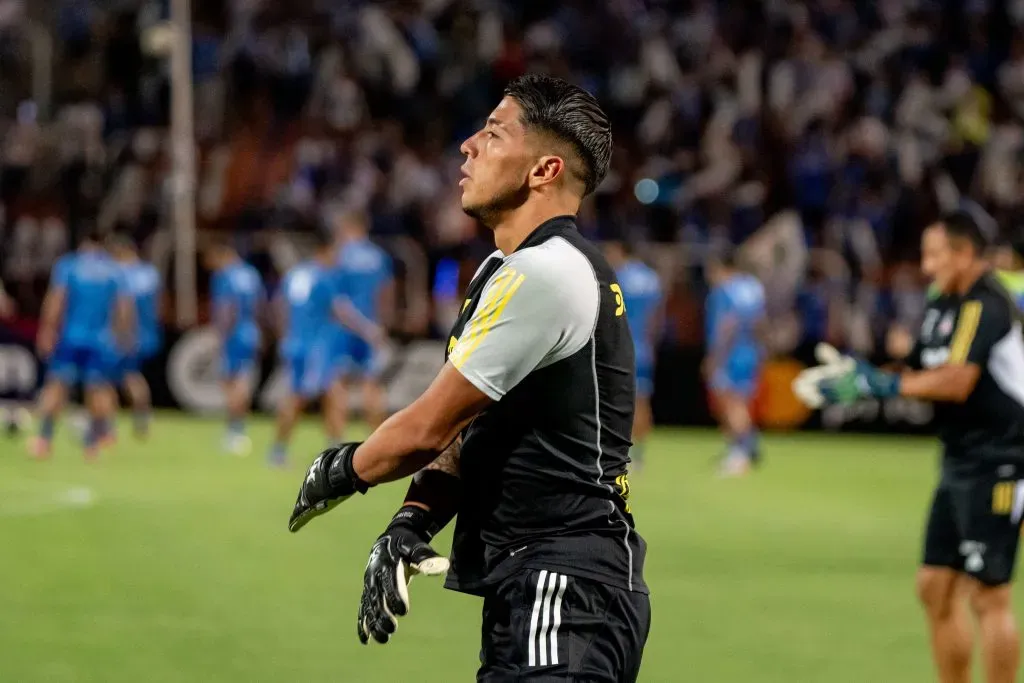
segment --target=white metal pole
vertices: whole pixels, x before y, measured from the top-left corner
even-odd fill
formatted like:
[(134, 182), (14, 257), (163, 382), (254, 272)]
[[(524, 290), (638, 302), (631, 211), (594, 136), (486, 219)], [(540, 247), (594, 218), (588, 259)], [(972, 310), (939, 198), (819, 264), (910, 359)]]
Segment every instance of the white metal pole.
[(171, 79), (171, 133), (173, 162), (171, 219), (175, 238), (175, 259), (176, 309), (178, 325), (182, 327), (194, 325), (198, 317), (196, 260), (195, 191), (196, 182), (191, 47), (191, 23), (190, 0), (171, 0), (172, 45), (170, 69)]

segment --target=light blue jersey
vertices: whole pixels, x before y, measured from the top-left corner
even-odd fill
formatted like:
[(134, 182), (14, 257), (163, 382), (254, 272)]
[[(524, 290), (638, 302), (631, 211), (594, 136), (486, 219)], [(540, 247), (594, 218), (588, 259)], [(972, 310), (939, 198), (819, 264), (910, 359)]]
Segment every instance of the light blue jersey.
[[(350, 300), (356, 311), (372, 322), (379, 322), (381, 317), (380, 305), (383, 291), (391, 283), (393, 276), (392, 260), (385, 251), (367, 238), (345, 244), (340, 251), (338, 261), (339, 290)], [(339, 326), (337, 347), (339, 352), (344, 358), (342, 371), (367, 376), (375, 373), (376, 367), (373, 350), (369, 344), (350, 330)]]
[(236, 261), (214, 273), (211, 282), (211, 293), (214, 321), (224, 332), (222, 355), (222, 372), (229, 378), (252, 371), (259, 348), (261, 334), (258, 320), (260, 309), (266, 297), (264, 286), (257, 270), (252, 266), (242, 261)]
[(755, 277), (745, 274), (735, 274), (709, 292), (706, 310), (707, 336), (706, 340), (708, 353), (718, 361), (711, 379), (712, 388), (719, 391), (731, 391), (747, 397), (756, 389), (763, 353), (758, 337), (758, 327), (764, 316), (765, 298), (763, 286)]
[(162, 339), (162, 332), (159, 319), (159, 305), (161, 293), (161, 281), (159, 272), (152, 264), (142, 261), (122, 265), (128, 289), (134, 303), (136, 328), (136, 353), (143, 358), (151, 356), (159, 350)]
[(281, 355), (289, 365), (292, 391), (308, 398), (322, 394), (338, 374), (340, 361), (336, 347), (337, 332), (336, 311), (343, 299), (339, 286), (338, 273), (313, 262), (304, 262), (287, 273), (281, 287), (281, 293), (287, 308), (287, 332), (281, 343)]
[(49, 370), (51, 374), (66, 383), (84, 382), (88, 384), (116, 381), (120, 354), (113, 331), (116, 309), (119, 301), (128, 299), (130, 295), (123, 269), (103, 252), (87, 251), (65, 256), (59, 260), (52, 271), (51, 291), (64, 293), (63, 317), (57, 343)]
[(662, 305), (663, 293), (660, 281), (656, 272), (645, 264), (637, 260), (629, 260), (617, 271), (616, 276), (621, 289), (628, 323), (634, 342), (636, 362), (637, 392), (643, 395), (650, 395), (653, 390), (654, 356), (654, 337)]

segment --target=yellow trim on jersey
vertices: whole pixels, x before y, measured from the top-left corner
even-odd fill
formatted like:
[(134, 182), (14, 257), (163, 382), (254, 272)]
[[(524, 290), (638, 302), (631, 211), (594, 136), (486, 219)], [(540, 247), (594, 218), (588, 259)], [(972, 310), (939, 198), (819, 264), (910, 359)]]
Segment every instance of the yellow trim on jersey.
[(968, 301), (962, 305), (956, 330), (953, 337), (949, 361), (950, 364), (961, 365), (965, 363), (972, 344), (976, 335), (982, 311), (982, 304), (978, 301)]
[(612, 283), (610, 286), (612, 293), (613, 291), (616, 308), (614, 313), (616, 317), (621, 317), (625, 312), (625, 306), (623, 293), (620, 287), (617, 283)]
[(1015, 481), (999, 482), (993, 487), (992, 498), (992, 513), (999, 515), (1009, 515), (1013, 507), (1013, 503), (1014, 493), (1016, 485)]
[(449, 358), (456, 367), (460, 368), (478, 346), (494, 326), (495, 322), (525, 278), (523, 274), (512, 280), (516, 273), (515, 269), (507, 268), (496, 276), (486, 300), (474, 316), (469, 328), (459, 341)]

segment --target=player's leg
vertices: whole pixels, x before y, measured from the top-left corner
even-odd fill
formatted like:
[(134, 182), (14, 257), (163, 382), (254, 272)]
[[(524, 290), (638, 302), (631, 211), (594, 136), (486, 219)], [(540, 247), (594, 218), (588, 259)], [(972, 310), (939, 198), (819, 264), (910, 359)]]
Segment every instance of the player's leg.
[(152, 406), (151, 391), (147, 381), (141, 371), (141, 360), (136, 356), (127, 360), (123, 368), (123, 378), (122, 383), (132, 409), (133, 419), (133, 432), (136, 437), (142, 439), (148, 437), (152, 414)]
[(281, 401), (277, 410), (275, 439), (268, 457), (270, 464), (276, 466), (283, 466), (287, 459), (287, 447), (296, 424), (306, 405), (308, 395), (307, 390), (310, 383), (309, 374), (307, 370), (307, 359), (303, 357), (298, 357), (290, 360), (288, 364), (289, 383), (289, 392)]
[(960, 537), (955, 519), (952, 497), (948, 488), (943, 482), (936, 491), (929, 515), (925, 534), (923, 562), (917, 573), (916, 588), (918, 597), (924, 609), (929, 628), (932, 653), (940, 683), (969, 683), (973, 645), (973, 632), (967, 605), (970, 585), (969, 580), (962, 572), (964, 562), (960, 552)]
[(756, 434), (749, 409), (747, 396), (739, 391), (732, 389), (730, 384), (730, 389), (723, 389), (716, 392), (714, 396), (720, 412), (719, 418), (728, 442), (726, 457), (723, 463), (723, 473), (729, 475), (741, 475), (748, 472), (752, 464), (754, 451), (758, 448)]
[(74, 386), (80, 379), (80, 362), (75, 353), (66, 347), (58, 346), (50, 360), (46, 379), (37, 399), (38, 432), (29, 442), (30, 453), (36, 458), (44, 458), (50, 456), (57, 419), (67, 400), (68, 388)]
[(342, 441), (346, 424), (347, 404), (347, 391), (346, 382), (338, 377), (330, 382), (323, 395), (321, 408), (325, 433), (330, 445), (336, 445)]
[(653, 428), (653, 416), (650, 397), (653, 392), (653, 365), (643, 362), (638, 362), (636, 369), (636, 393), (634, 421), (632, 435), (633, 446), (630, 451), (630, 456), (634, 470), (642, 467), (646, 448), (646, 441)]
[(84, 439), (85, 457), (92, 459), (98, 455), (99, 448), (112, 442), (114, 437), (113, 428), (113, 421), (117, 406), (117, 395), (113, 383), (97, 378), (92, 378), (86, 383), (85, 392), (85, 401), (89, 422)]
[(965, 571), (973, 580), (970, 596), (970, 606), (977, 622), (987, 683), (1012, 683), (1017, 680), (1020, 658), (1020, 635), (1013, 611), (1011, 586), (1020, 536), (1021, 517), (1024, 512), (1024, 481), (984, 475), (970, 485), (969, 500), (958, 500), (960, 504), (971, 511), (966, 530), (967, 540), (961, 544)]
[(285, 466), (287, 459), (287, 447), (296, 424), (306, 405), (306, 398), (291, 390), (281, 401), (277, 409), (275, 438), (268, 457), (269, 464), (276, 466)]
[(967, 606), (969, 591), (969, 582), (960, 572), (947, 567), (921, 566), (916, 579), (918, 597), (924, 608), (928, 622), (932, 653), (940, 683), (969, 683), (973, 645), (973, 631)]
[(367, 375), (362, 382), (363, 415), (370, 429), (374, 430), (382, 424), (387, 417), (386, 400), (386, 393), (383, 386), (378, 377), (374, 375)]
[(350, 346), (346, 363), (346, 368), (353, 383), (359, 381), (362, 403), (362, 417), (372, 431), (376, 429), (387, 417), (386, 393), (380, 378), (380, 360), (372, 347), (363, 340), (356, 339), (350, 341)]
[(987, 683), (1012, 683), (1016, 682), (1020, 661), (1020, 636), (1013, 610), (1011, 585), (1007, 584), (996, 586), (987, 585), (977, 582), (971, 592), (970, 605), (977, 621)]
[(52, 440), (55, 432), (56, 420), (67, 400), (67, 374), (50, 372), (39, 394), (37, 411), (38, 417), (38, 433), (29, 441), (29, 448), (32, 455), (38, 458), (44, 458), (50, 455), (52, 448)]
[(245, 432), (245, 418), (250, 409), (255, 375), (255, 350), (226, 349), (222, 361), (223, 391), (224, 391), (227, 423), (223, 449), (236, 455), (246, 455), (251, 449), (251, 442)]

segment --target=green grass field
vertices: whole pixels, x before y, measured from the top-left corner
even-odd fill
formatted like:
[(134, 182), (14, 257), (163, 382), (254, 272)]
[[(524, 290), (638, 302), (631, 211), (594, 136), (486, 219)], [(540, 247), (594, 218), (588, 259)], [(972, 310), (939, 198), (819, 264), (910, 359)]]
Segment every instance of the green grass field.
[[(255, 456), (242, 459), (219, 454), (220, 423), (160, 414), (150, 443), (137, 446), (122, 428), (122, 442), (95, 464), (84, 464), (65, 424), (52, 462), (30, 462), (18, 441), (0, 440), (0, 682), (286, 682), (303, 681), (448, 683), (474, 680), (479, 640), (479, 600), (442, 590), (440, 583), (420, 578), (412, 586), (412, 611), (387, 647), (362, 647), (355, 637), (355, 615), (367, 551), (401, 499), (405, 484), (390, 485), (345, 505), (297, 535), (287, 534), (286, 523), (302, 470), (323, 440), (312, 422), (302, 426), (289, 471), (268, 470), (261, 455), (270, 433), (267, 422), (254, 425)], [(719, 446), (713, 433), (663, 430), (652, 440), (646, 469), (632, 478), (632, 501), (639, 528), (650, 544), (646, 575), (652, 590), (653, 625), (640, 680), (646, 682), (913, 683), (933, 680), (923, 626), (912, 591), (922, 523), (935, 472), (934, 443), (926, 440), (793, 435), (766, 440), (767, 469), (743, 481), (716, 480), (708, 462)]]

